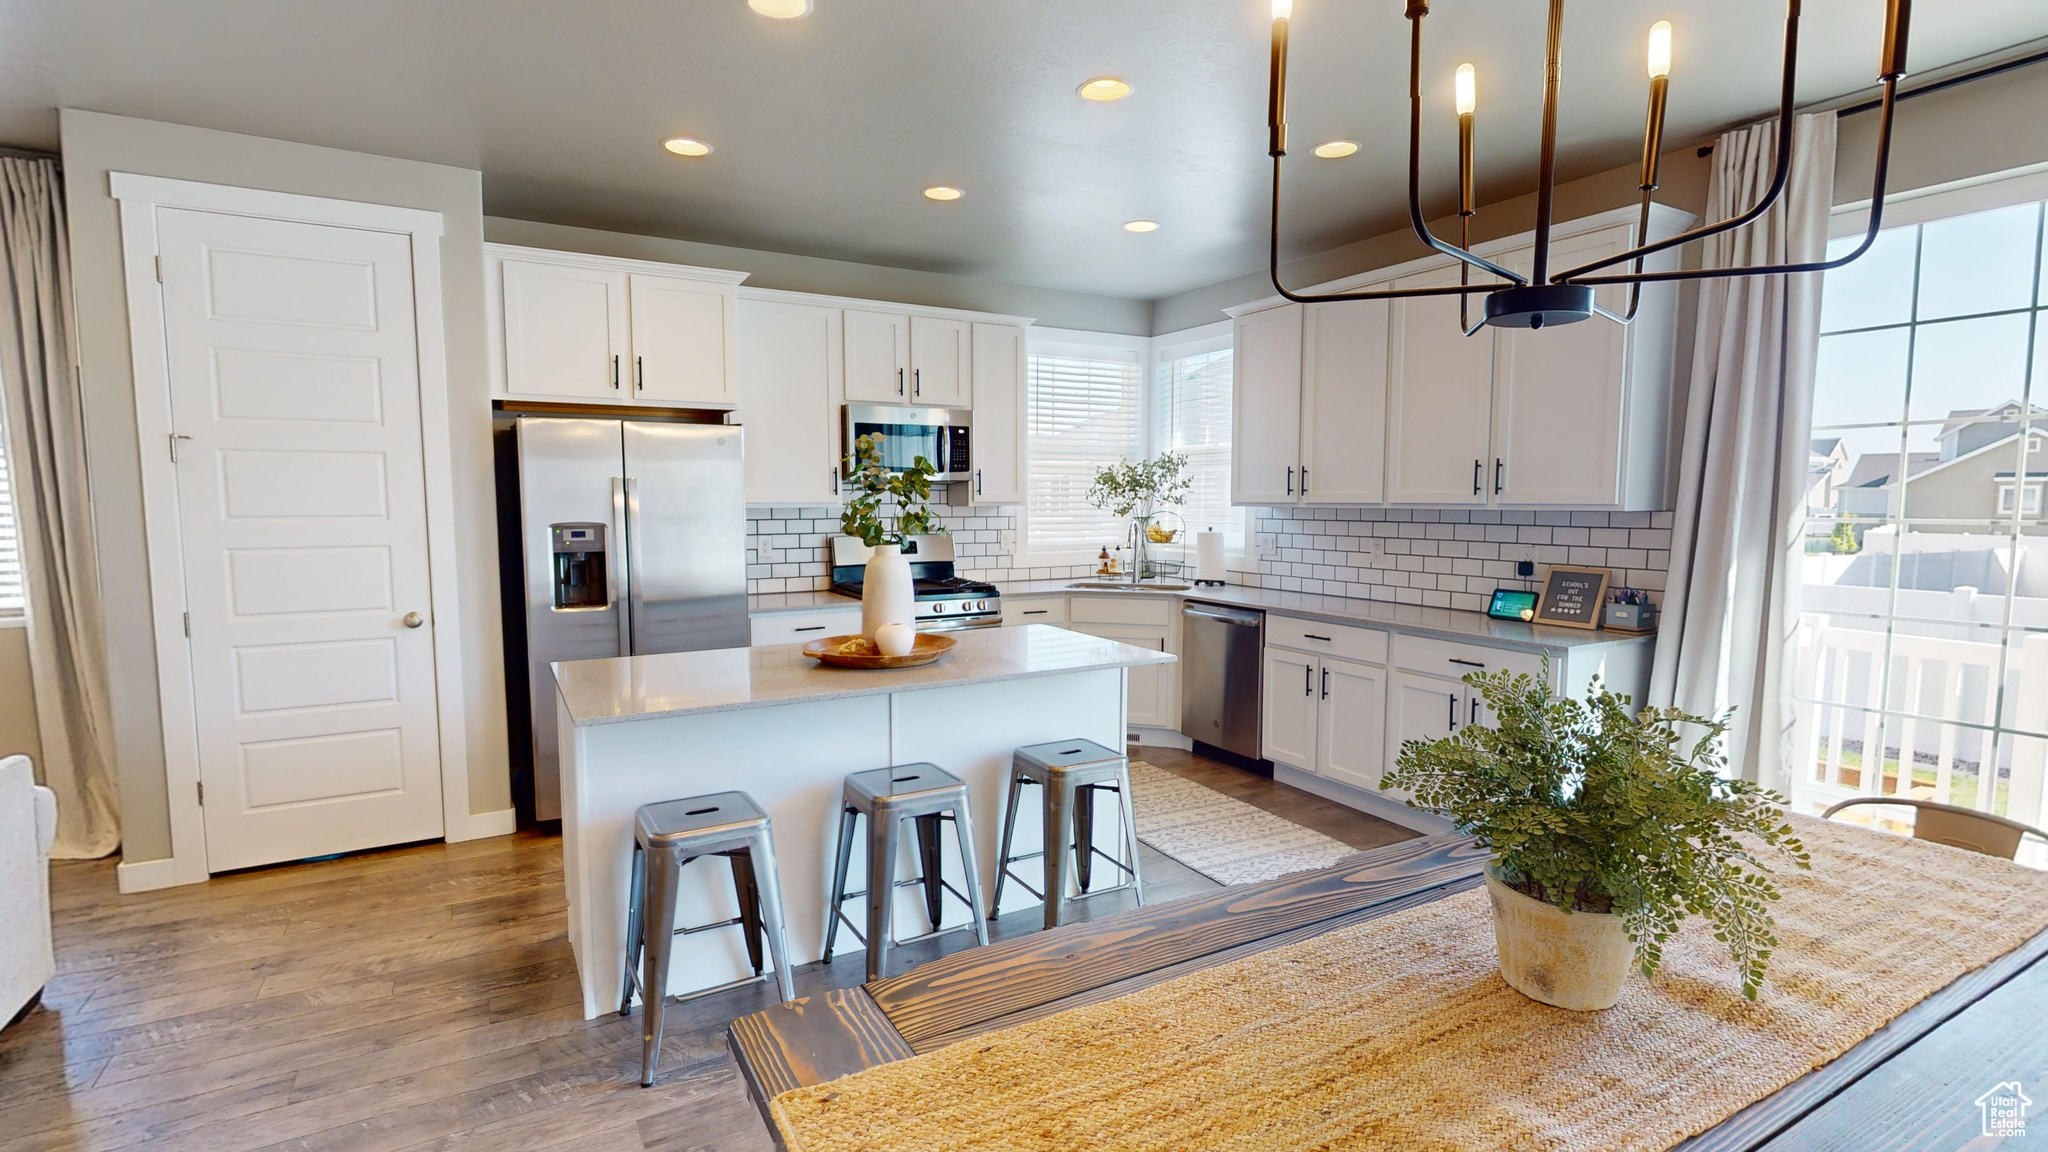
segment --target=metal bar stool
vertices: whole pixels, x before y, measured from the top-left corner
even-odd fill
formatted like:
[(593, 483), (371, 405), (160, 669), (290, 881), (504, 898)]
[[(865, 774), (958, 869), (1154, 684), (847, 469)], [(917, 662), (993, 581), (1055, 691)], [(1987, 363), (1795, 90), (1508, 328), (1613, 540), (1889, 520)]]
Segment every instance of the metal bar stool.
[[(1078, 739), (1027, 746), (1017, 749), (1013, 757), (990, 919), (998, 913), (1004, 881), (1012, 879), (1045, 901), (1045, 928), (1057, 927), (1065, 901), (1065, 874), (1068, 850), (1062, 833), (1072, 826), (1075, 879), (1083, 896), (1090, 893), (1093, 860), (1097, 855), (1128, 876), (1122, 883), (1100, 890), (1106, 892), (1131, 887), (1140, 907), (1144, 906), (1127, 757), (1091, 741)], [(1126, 858), (1123, 862), (1095, 847), (1093, 837), (1095, 793), (1100, 790), (1117, 793), (1121, 809)], [(1012, 843), (1022, 791), (1025, 785), (1041, 786), (1045, 850), (1013, 856)], [(1044, 892), (1009, 871), (1012, 863), (1042, 856)]]
[[(896, 945), (971, 927), (980, 946), (988, 944), (966, 784), (958, 778), (927, 762), (851, 773), (845, 779), (829, 920), (822, 959), (829, 963), (841, 921), (867, 949), (866, 975), (869, 982), (884, 976), (887, 950)], [(891, 927), (894, 889), (922, 884), (931, 932), (904, 940), (895, 940)], [(941, 871), (941, 824), (951, 822), (955, 828), (967, 889), (965, 895), (945, 881)], [(862, 816), (869, 818), (867, 887), (851, 894), (846, 889), (857, 820)], [(921, 874), (907, 881), (894, 880), (901, 821), (914, 819)], [(943, 896), (949, 892), (971, 908), (970, 923), (942, 930)], [(865, 896), (867, 901), (866, 933), (862, 933), (843, 913), (844, 900)]]
[[(782, 1001), (795, 999), (769, 818), (746, 793), (732, 791), (645, 805), (636, 811), (620, 1016), (629, 1016), (632, 997), (638, 989), (644, 1002), (642, 1086), (651, 1085), (669, 997), (667, 984), (674, 937), (736, 926), (742, 927), (754, 976), (675, 996), (679, 1002), (763, 981), (762, 936), (765, 932)], [(678, 928), (676, 904), (682, 867), (701, 856), (726, 856), (730, 865), (740, 914), (732, 919)]]

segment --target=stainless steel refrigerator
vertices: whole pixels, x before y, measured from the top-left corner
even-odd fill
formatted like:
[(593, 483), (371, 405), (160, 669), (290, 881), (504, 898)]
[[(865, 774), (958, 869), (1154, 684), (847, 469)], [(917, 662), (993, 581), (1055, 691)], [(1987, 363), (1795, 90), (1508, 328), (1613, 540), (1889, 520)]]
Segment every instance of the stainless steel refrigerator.
[(556, 683), (549, 666), (556, 661), (748, 646), (741, 427), (592, 418), (521, 417), (516, 423), (533, 749), (535, 818), (560, 819)]

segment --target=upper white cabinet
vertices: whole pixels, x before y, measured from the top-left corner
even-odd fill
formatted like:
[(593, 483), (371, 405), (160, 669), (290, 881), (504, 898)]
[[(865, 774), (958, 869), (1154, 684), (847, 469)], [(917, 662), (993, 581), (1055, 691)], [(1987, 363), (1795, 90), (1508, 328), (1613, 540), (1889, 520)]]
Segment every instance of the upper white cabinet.
[(969, 485), (970, 503), (978, 505), (1023, 504), (1026, 473), (1024, 467), (1026, 331), (1022, 325), (976, 322), (971, 329), (973, 407), (972, 476)]
[(915, 315), (910, 318), (911, 403), (954, 408), (970, 408), (973, 404), (972, 360), (970, 323), (962, 319)]
[(902, 313), (880, 312), (848, 308), (844, 314), (846, 399), (855, 403), (910, 403), (910, 317)]
[[(1485, 504), (1488, 500), (1486, 462), (1489, 452), (1487, 419), (1495, 343), (1488, 328), (1469, 338), (1462, 333), (1457, 297), (1433, 296), (1395, 300), (1390, 309), (1390, 355), (1391, 387), (1386, 436), (1389, 471), (1388, 500), (1405, 504)], [(1394, 282), (1396, 288), (1445, 286), (1459, 282), (1457, 270), (1445, 268)]]
[(486, 249), (490, 352), (496, 398), (720, 408), (737, 404), (737, 287), (746, 274), (490, 244)]
[[(1652, 510), (1662, 506), (1677, 294), (1671, 285), (1645, 286), (1634, 322), (1625, 326), (1599, 316), (1571, 326), (1532, 331), (1485, 328), (1466, 337), (1458, 297), (1451, 295), (1302, 305), (1269, 300), (1234, 311), (1237, 367), (1232, 500), (1239, 504), (1373, 504), (1502, 507), (1577, 507)], [(1556, 226), (1552, 270), (1564, 269), (1625, 250), (1636, 241), (1636, 212), (1631, 208)], [(1457, 284), (1458, 267), (1439, 257), (1318, 287), (1318, 293)], [(1534, 252), (1526, 235), (1480, 246), (1480, 254), (1525, 273)], [(1691, 221), (1684, 212), (1655, 206), (1648, 237), (1670, 236)], [(1600, 288), (1600, 304), (1619, 315), (1629, 306), (1627, 289)], [(1646, 262), (1651, 270), (1675, 266), (1676, 255), (1664, 252)], [(1476, 320), (1482, 304), (1475, 294), (1465, 314)]]
[(1298, 496), (1302, 311), (1300, 305), (1288, 305), (1235, 318), (1233, 363), (1234, 379), (1233, 414), (1232, 503), (1269, 506), (1294, 503)]
[(831, 504), (839, 499), (840, 471), (836, 464), (841, 377), (842, 311), (836, 307), (776, 299), (760, 299), (744, 291), (739, 302), (739, 421), (747, 427), (744, 468), (745, 503), (804, 505)]

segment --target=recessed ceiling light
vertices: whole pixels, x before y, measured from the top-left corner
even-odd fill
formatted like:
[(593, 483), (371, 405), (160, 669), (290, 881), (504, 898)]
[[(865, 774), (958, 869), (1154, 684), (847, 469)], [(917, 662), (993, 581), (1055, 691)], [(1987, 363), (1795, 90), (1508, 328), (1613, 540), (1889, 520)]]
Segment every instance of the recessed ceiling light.
[(939, 185), (925, 188), (922, 193), (926, 198), (936, 201), (951, 201), (959, 199), (964, 195), (960, 189), (949, 186)]
[(1126, 222), (1123, 226), (1125, 230), (1136, 233), (1147, 233), (1157, 230), (1159, 225), (1156, 221), (1139, 219)]
[(1078, 93), (1082, 98), (1099, 102), (1108, 102), (1121, 99), (1131, 94), (1132, 88), (1128, 82), (1114, 77), (1098, 77), (1087, 81), (1079, 86)]
[(663, 147), (674, 154), (687, 157), (699, 157), (709, 154), (713, 148), (707, 143), (689, 137), (674, 137), (663, 141)]
[(747, 6), (758, 14), (775, 19), (793, 19), (808, 15), (812, 10), (811, 0), (746, 0)]
[(1316, 145), (1312, 150), (1317, 157), (1331, 159), (1347, 157), (1358, 152), (1358, 143), (1348, 140), (1331, 140)]

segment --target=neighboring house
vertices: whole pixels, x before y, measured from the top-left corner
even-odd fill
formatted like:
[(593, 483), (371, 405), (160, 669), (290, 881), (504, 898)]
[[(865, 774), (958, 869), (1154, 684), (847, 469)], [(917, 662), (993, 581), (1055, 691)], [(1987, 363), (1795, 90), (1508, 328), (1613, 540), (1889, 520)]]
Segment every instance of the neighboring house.
[(1809, 535), (1826, 536), (1833, 530), (1832, 520), (1838, 510), (1839, 491), (1846, 482), (1850, 472), (1850, 461), (1845, 444), (1840, 437), (1813, 438), (1810, 447), (1807, 480), (1806, 509)]
[(1837, 513), (1867, 519), (1907, 518), (1924, 521), (1985, 521), (2013, 515), (2016, 502), (2025, 521), (2048, 522), (2048, 409), (2033, 407), (2024, 466), (2019, 463), (2022, 405), (2016, 400), (1982, 410), (1953, 410), (1945, 420), (1934, 452), (1890, 453), (1870, 453), (1858, 457), (1837, 497)]

